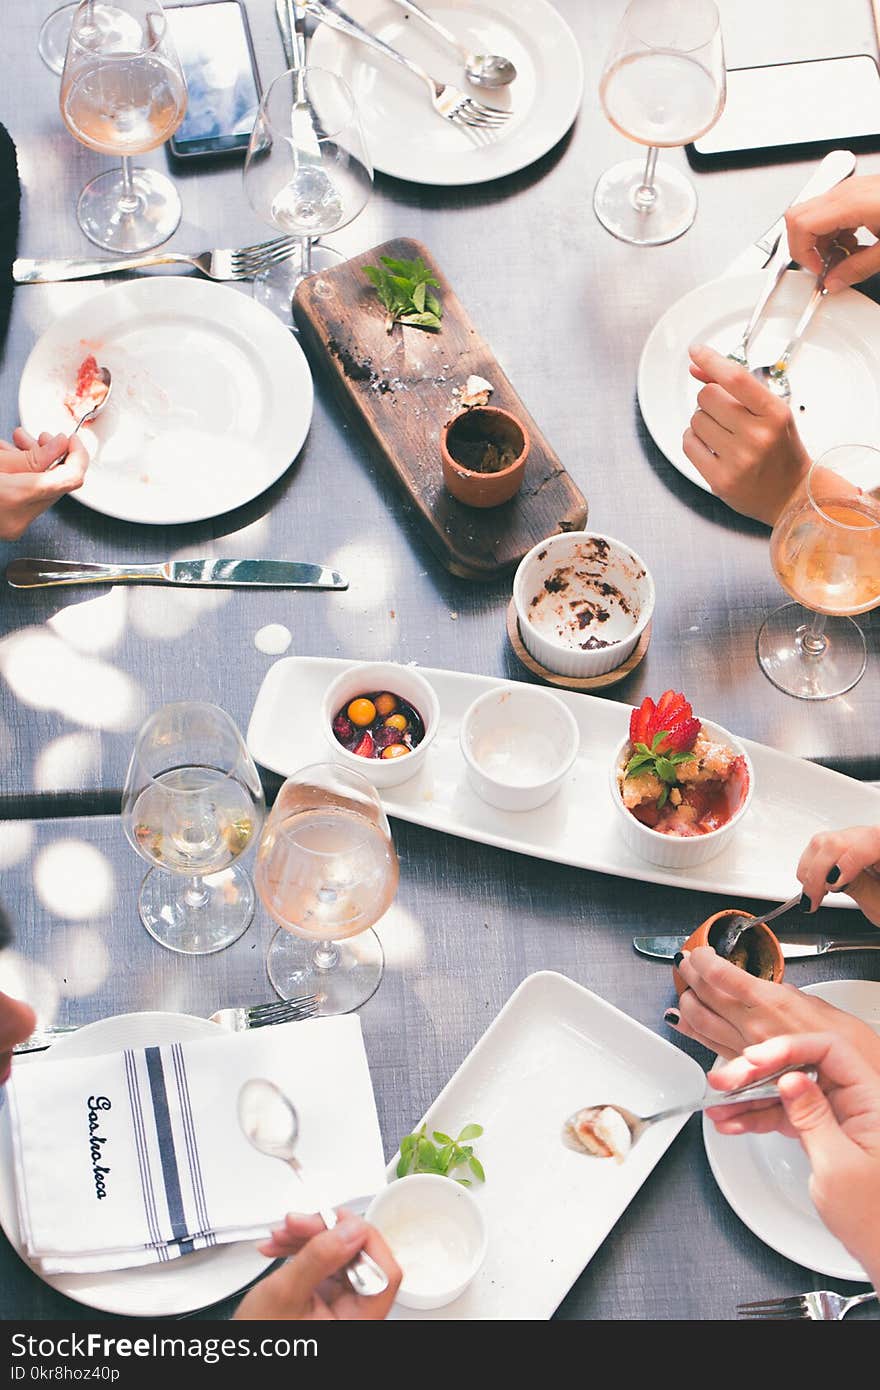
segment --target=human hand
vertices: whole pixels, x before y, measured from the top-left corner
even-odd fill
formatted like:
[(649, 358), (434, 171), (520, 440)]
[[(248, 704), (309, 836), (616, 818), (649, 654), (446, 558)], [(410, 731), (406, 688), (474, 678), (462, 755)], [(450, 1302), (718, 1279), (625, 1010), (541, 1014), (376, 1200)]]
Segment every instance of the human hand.
[[(42, 433), (37, 441), (20, 427), (13, 432), (12, 443), (0, 439), (0, 540), (17, 540), (36, 517), (64, 495), (82, 486), (89, 461), (87, 452), (78, 438)], [(50, 466), (69, 449), (68, 458), (49, 472)]]
[(710, 485), (714, 493), (736, 511), (772, 526), (810, 468), (811, 460), (800, 437), (788, 405), (751, 376), (750, 372), (707, 346), (691, 347), (691, 375), (704, 384), (697, 398), (698, 406), (683, 437), (684, 453)]
[[(320, 1217), (288, 1214), (283, 1227), (273, 1231), (268, 1241), (259, 1247), (259, 1252), (272, 1258), (288, 1258), (287, 1263), (264, 1279), (246, 1294), (234, 1315), (239, 1320), (380, 1320), (387, 1317), (401, 1282), (402, 1274), (382, 1236), (358, 1216), (341, 1209), (338, 1223), (332, 1230), (326, 1230)], [(381, 1294), (368, 1297), (355, 1294), (342, 1271), (361, 1249), (367, 1252), (381, 1267), (389, 1279), (388, 1289)]]
[(880, 925), (880, 826), (857, 826), (838, 831), (819, 833), (812, 838), (801, 857), (797, 869), (797, 876), (804, 889), (804, 896), (809, 902), (809, 911), (816, 912), (828, 890), (843, 891), (857, 903), (866, 917), (876, 925)]
[(791, 207), (785, 215), (790, 253), (794, 261), (817, 275), (822, 269), (823, 261), (834, 241), (849, 254), (829, 272), (824, 282), (830, 294), (862, 280), (880, 269), (880, 243), (861, 247), (853, 234), (862, 227), (877, 235), (880, 231), (880, 176), (863, 176), (847, 179), (829, 192)]
[(856, 1046), (880, 1077), (880, 1038), (869, 1025), (814, 995), (807, 995), (792, 985), (759, 979), (716, 954), (708, 945), (683, 954), (676, 966), (687, 987), (680, 997), (677, 1006), (667, 1011), (664, 1019), (679, 1032), (694, 1039), (724, 1058), (739, 1056), (747, 1047), (781, 1035), (808, 1033), (834, 1033)]
[(811, 1163), (810, 1197), (827, 1227), (863, 1265), (873, 1284), (880, 1288), (880, 1075), (853, 1045), (834, 1032), (778, 1037), (745, 1049), (744, 1055), (708, 1074), (709, 1085), (723, 1092), (759, 1079), (784, 1066), (811, 1065), (818, 1069), (818, 1084), (799, 1072), (778, 1078), (779, 1101), (706, 1110), (719, 1132), (728, 1135), (780, 1131), (799, 1139)]

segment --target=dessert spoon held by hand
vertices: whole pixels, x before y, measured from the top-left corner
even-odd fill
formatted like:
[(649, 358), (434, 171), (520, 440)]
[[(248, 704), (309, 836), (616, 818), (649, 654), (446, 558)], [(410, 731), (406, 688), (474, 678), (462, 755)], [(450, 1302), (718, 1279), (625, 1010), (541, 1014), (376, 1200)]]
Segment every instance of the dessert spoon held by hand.
[[(89, 408), (80, 418), (68, 438), (73, 438), (83, 425), (92, 423), (103, 411), (110, 398), (112, 386), (112, 379), (110, 371), (105, 367), (98, 367), (96, 377), (104, 383), (106, 389), (100, 400)], [(70, 451), (66, 451), (49, 466), (48, 472), (61, 465), (67, 458)]]

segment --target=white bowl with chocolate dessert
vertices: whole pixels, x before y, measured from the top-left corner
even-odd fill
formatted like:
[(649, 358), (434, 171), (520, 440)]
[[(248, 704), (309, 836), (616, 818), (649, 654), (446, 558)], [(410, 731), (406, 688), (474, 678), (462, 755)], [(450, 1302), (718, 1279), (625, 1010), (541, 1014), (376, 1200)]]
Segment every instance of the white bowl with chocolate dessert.
[(589, 532), (569, 532), (546, 538), (526, 554), (515, 573), (513, 595), (522, 641), (533, 657), (556, 674), (578, 678), (600, 676), (621, 666), (630, 657), (652, 616), (655, 596), (653, 581), (640, 557), (623, 543), (611, 537)]
[(649, 696), (631, 714), (629, 735), (616, 749), (610, 772), (612, 798), (618, 811), (623, 834), (629, 848), (644, 859), (666, 868), (685, 868), (705, 862), (723, 850), (749, 808), (753, 790), (753, 767), (744, 746), (726, 730), (710, 721), (697, 719), (683, 694), (668, 689), (656, 703)]
[(377, 788), (399, 785), (414, 776), (423, 765), (429, 747), (437, 733), (440, 717), (437, 695), (428, 680), (412, 667), (389, 662), (364, 662), (346, 669), (330, 683), (324, 695), (321, 719), (324, 734), (336, 761), (360, 773)]

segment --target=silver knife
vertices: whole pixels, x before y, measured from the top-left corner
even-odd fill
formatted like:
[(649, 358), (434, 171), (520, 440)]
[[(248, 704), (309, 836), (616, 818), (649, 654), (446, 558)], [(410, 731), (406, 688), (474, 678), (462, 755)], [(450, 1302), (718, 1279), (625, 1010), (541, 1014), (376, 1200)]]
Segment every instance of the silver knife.
[[(875, 938), (867, 934), (835, 937), (805, 934), (801, 936), (791, 935), (778, 938), (783, 956), (787, 960), (811, 958), (834, 952), (850, 950), (880, 950), (880, 931)], [(667, 935), (633, 937), (632, 944), (638, 953), (652, 958), (672, 961), (676, 953), (681, 950), (687, 938), (683, 936)]]
[(166, 583), (183, 586), (254, 587), (286, 587), (346, 590), (349, 583), (339, 572), (316, 564), (278, 560), (254, 559), (198, 559), (149, 564), (94, 564), (60, 560), (23, 558), (12, 561), (6, 569), (6, 580), (14, 588), (30, 588), (54, 585), (133, 582)]

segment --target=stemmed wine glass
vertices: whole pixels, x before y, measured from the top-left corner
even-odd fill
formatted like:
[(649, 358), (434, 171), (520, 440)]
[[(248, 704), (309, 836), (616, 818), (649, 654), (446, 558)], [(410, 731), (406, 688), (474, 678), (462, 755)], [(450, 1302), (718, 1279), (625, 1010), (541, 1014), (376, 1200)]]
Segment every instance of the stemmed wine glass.
[[(254, 886), (246, 872), (236, 862), (258, 835), (266, 807), (258, 773), (236, 725), (223, 710), (209, 703), (186, 701), (168, 704), (154, 713), (140, 729), (125, 781), (122, 808), (124, 832), (136, 851), (153, 866), (144, 878), (139, 898), (140, 919), (158, 943), (180, 953), (207, 954), (223, 949), (241, 936), (252, 920), (255, 904)], [(183, 884), (176, 884), (173, 875), (182, 876)]]
[(363, 210), (370, 196), (373, 174), (354, 100), (348, 85), (334, 73), (313, 66), (288, 70), (274, 80), (262, 98), (247, 153), (244, 174), (245, 192), (254, 211), (278, 231), (300, 238), (299, 254), (271, 266), (254, 280), (253, 295), (289, 326), (293, 325), (291, 306), (296, 285), (307, 275), (331, 267), (344, 258), (329, 246), (313, 244), (313, 240), (347, 225)]
[[(121, 169), (100, 174), (84, 188), (77, 203), (79, 227), (97, 245), (116, 252), (135, 253), (155, 247), (172, 235), (181, 217), (181, 203), (172, 181), (154, 169), (132, 168), (131, 156), (158, 148), (175, 132), (185, 115), (187, 95), (184, 77), (160, 0), (115, 0), (111, 7), (93, 5), (92, 0), (83, 0), (73, 15), (61, 85), (60, 106), (63, 120), (77, 141), (101, 153), (121, 156)], [(113, 15), (113, 25), (95, 22), (102, 10)]]
[[(757, 637), (758, 663), (775, 686), (800, 699), (823, 700), (843, 693), (857, 684), (866, 667), (866, 644), (861, 630), (850, 616), (880, 606), (880, 451), (867, 446), (847, 445), (830, 449), (814, 462), (807, 476), (775, 524), (771, 539), (771, 560), (778, 582), (798, 602), (781, 607), (767, 618)], [(813, 612), (810, 622), (800, 604)]]
[(378, 936), (370, 929), (388, 909), (396, 894), (399, 871), (389, 825), (376, 791), (361, 774), (332, 764), (317, 764), (303, 769), (284, 783), (266, 823), (258, 849), (255, 879), (259, 897), (279, 927), (272, 940), (267, 957), (268, 978), (282, 999), (309, 993), (319, 997), (319, 1014), (326, 1016), (348, 1012), (362, 1005), (378, 988), (384, 969), (384, 955)]
[(611, 168), (600, 177), (594, 192), (594, 209), (601, 224), (620, 240), (639, 245), (656, 245), (676, 239), (694, 223), (698, 198), (688, 177), (669, 166), (656, 169), (658, 149), (685, 145), (710, 129), (722, 113), (727, 92), (720, 19), (712, 0), (632, 0), (619, 25), (600, 80), (600, 100), (609, 122), (628, 138), (648, 147), (647, 160), (628, 160)]

